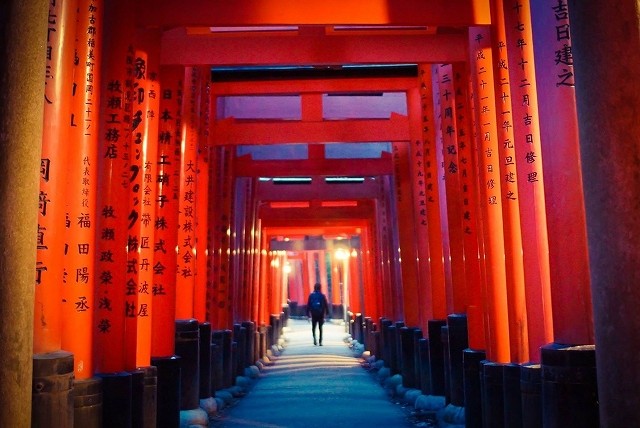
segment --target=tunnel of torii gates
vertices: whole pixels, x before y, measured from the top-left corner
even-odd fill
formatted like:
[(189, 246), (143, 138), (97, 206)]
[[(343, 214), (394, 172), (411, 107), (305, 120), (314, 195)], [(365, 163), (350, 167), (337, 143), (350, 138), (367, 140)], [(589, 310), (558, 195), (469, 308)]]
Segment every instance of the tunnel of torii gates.
[[(275, 0), (150, 2), (84, 0), (45, 2), (9, 0), (2, 7), (2, 164), (9, 173), (1, 184), (3, 208), (2, 346), (5, 362), (0, 370), (1, 426), (94, 426), (172, 426), (180, 412), (195, 410), (275, 347), (288, 317), (303, 314), (306, 295), (318, 281), (350, 332), (409, 386), (445, 398), (448, 406), (464, 407), (467, 426), (513, 426), (514, 421), (554, 426), (637, 426), (637, 341), (633, 339), (636, 297), (628, 287), (638, 266), (622, 236), (634, 236), (633, 192), (618, 179), (636, 176), (635, 155), (605, 146), (616, 174), (603, 167), (599, 137), (623, 139), (615, 126), (629, 115), (616, 107), (616, 117), (599, 108), (593, 93), (612, 104), (629, 86), (615, 91), (588, 76), (609, 76), (608, 52), (624, 53), (615, 32), (603, 33), (604, 43), (590, 34), (595, 24), (612, 27), (617, 20), (600, 1), (582, 5), (576, 18), (565, 1), (491, 0), (368, 2), (366, 8), (354, 0), (281, 3)], [(385, 115), (367, 114), (367, 107), (388, 94), (401, 95), (403, 105)], [(337, 147), (381, 145), (384, 149), (369, 157), (329, 156)], [(302, 144), (303, 157), (277, 157), (276, 152)], [(329, 115), (327, 103), (348, 99), (358, 101)], [(632, 74), (639, 66), (621, 54), (615, 58)], [(251, 147), (273, 152), (271, 158), (253, 158)], [(276, 115), (285, 98), (293, 114)], [(619, 123), (636, 132), (638, 120)], [(634, 2), (619, 0), (617, 10)]]

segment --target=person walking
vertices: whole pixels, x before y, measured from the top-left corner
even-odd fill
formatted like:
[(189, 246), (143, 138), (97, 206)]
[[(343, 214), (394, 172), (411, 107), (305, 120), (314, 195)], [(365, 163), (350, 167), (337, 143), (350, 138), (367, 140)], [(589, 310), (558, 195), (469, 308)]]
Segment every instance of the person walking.
[[(326, 296), (321, 291), (321, 284), (317, 282), (314, 286), (314, 291), (309, 295), (307, 303), (307, 316), (311, 318), (313, 341), (314, 345), (322, 346), (324, 317), (328, 315), (328, 304)], [(319, 334), (319, 341), (316, 340), (316, 326), (318, 326)]]

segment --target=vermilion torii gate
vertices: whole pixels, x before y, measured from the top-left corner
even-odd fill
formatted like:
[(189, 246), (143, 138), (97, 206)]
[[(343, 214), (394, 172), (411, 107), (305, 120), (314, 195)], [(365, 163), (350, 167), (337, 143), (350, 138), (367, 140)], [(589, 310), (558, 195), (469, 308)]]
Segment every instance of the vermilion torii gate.
[[(632, 73), (638, 68), (619, 29), (639, 31), (633, 2), (626, 0), (575, 5), (559, 0), (537, 2), (500, 0), (368, 2), (366, 7), (353, 0), (296, 3), (274, 0), (214, 1), (59, 1), (46, 4), (10, 0), (2, 5), (1, 151), (8, 179), (0, 186), (3, 197), (2, 343), (9, 362), (0, 372), (0, 395), (7, 398), (1, 426), (92, 426), (97, 423), (150, 426), (174, 423), (180, 412), (202, 414), (215, 390), (233, 383), (233, 367), (250, 365), (266, 353), (266, 336), (274, 340), (285, 316), (281, 253), (269, 253), (270, 239), (284, 235), (346, 235), (359, 241), (359, 252), (346, 263), (353, 285), (343, 301), (367, 317), (365, 343), (410, 385), (429, 395), (445, 396), (449, 406), (465, 408), (467, 426), (485, 426), (540, 419), (545, 426), (617, 426), (635, 421), (636, 376), (619, 369), (634, 365), (638, 342), (611, 329), (634, 332), (637, 297), (632, 285), (639, 252), (628, 240), (638, 229), (632, 220), (638, 188), (627, 180), (635, 174), (637, 120), (622, 107), (634, 105), (635, 82), (616, 71), (609, 82), (611, 52)], [(404, 93), (407, 113), (378, 118), (330, 120), (324, 115), (323, 94), (360, 94), (375, 92)], [(300, 118), (240, 120), (224, 116), (225, 96), (296, 96), (300, 103)], [(240, 145), (306, 144), (308, 156), (302, 160), (262, 161), (236, 155)], [(431, 364), (426, 378), (388, 349), (388, 343), (408, 338), (426, 338)], [(387, 142), (389, 153), (367, 159), (329, 159), (324, 151), (329, 144)], [(247, 74), (242, 69), (276, 66), (315, 69), (305, 75)], [(312, 186), (276, 187), (258, 180), (262, 177), (311, 177)], [(327, 176), (365, 176), (364, 184), (333, 187), (322, 183)], [(542, 406), (521, 401), (520, 378), (533, 384)], [(215, 81), (211, 68), (235, 68), (235, 81)], [(608, 26), (600, 41), (587, 31), (598, 24)], [(56, 398), (52, 399), (51, 378), (63, 377)], [(406, 353), (418, 352), (412, 344), (402, 343)], [(91, 404), (101, 393), (103, 410)], [(587, 166), (583, 190), (581, 156)], [(360, 74), (348, 74), (353, 65), (360, 66)], [(630, 8), (621, 17), (607, 13)]]

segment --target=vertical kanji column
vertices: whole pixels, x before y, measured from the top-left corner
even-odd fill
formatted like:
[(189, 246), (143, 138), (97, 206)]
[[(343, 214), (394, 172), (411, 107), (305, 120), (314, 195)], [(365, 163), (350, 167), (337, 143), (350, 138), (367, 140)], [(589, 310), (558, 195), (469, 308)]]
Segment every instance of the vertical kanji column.
[(95, 262), (96, 236), (96, 201), (98, 185), (98, 124), (101, 54), (102, 12), (102, 2), (98, 0), (80, 0), (78, 4), (78, 15), (76, 51), (78, 59), (74, 74), (73, 101), (70, 123), (69, 146), (67, 177), (66, 250), (63, 295), (62, 348), (74, 353), (75, 379), (84, 380), (93, 377), (93, 315), (96, 305), (94, 296), (96, 275)]
[(507, 49), (509, 57), (514, 128), (514, 141), (516, 153), (516, 164), (519, 172), (518, 185), (520, 200), (520, 214), (522, 222), (522, 244), (524, 261), (525, 289), (528, 323), (529, 354), (522, 361), (540, 361), (539, 348), (553, 339), (553, 333), (550, 288), (549, 253), (545, 204), (545, 196), (536, 81), (530, 5), (530, 0), (515, 1), (511, 0), (502, 0), (505, 16), (505, 25), (507, 29)]
[(47, 42), (47, 2), (26, 2), (18, 0), (0, 2), (0, 14), (3, 18), (0, 41), (0, 73), (3, 77), (0, 81), (0, 164), (5, 173), (0, 188), (4, 209), (1, 216), (2, 226), (0, 241), (4, 250), (0, 258), (3, 268), (0, 290), (0, 310), (3, 314), (0, 329), (0, 344), (7, 362), (0, 369), (0, 393), (3, 403), (3, 409), (0, 413), (0, 426), (23, 428), (31, 427), (33, 361), (34, 283), (36, 271), (36, 248), (35, 241), (38, 219), (37, 205), (39, 190), (38, 168), (40, 160), (43, 123), (45, 56), (43, 49)]
[(195, 240), (195, 216), (197, 149), (199, 134), (199, 123), (201, 87), (201, 69), (197, 67), (185, 67), (182, 113), (180, 179), (179, 202), (177, 255), (176, 306), (176, 319), (187, 319), (193, 317), (194, 304)]
[(440, 209), (439, 190), (440, 186), (436, 154), (436, 129), (433, 98), (433, 85), (431, 75), (431, 65), (419, 65), (421, 108), (422, 135), (424, 142), (424, 163), (427, 209), (427, 219), (428, 229), (431, 282), (431, 294), (430, 298), (432, 310), (432, 319), (445, 319), (447, 315), (445, 283)]
[(485, 302), (490, 336), (487, 345), (487, 359), (496, 362), (510, 362), (510, 353), (506, 278), (504, 262), (504, 239), (498, 141), (495, 106), (495, 94), (493, 82), (491, 42), (490, 29), (482, 28), (471, 28), (469, 32), (472, 78), (475, 87), (478, 134), (475, 142), (479, 157), (478, 161), (479, 177), (480, 209), (482, 213), (486, 285)]
[(411, 157), (409, 143), (402, 142), (392, 144), (393, 156), (395, 193), (396, 201), (398, 236), (400, 243), (400, 252), (398, 259), (402, 276), (401, 283), (397, 285), (398, 289), (402, 286), (400, 294), (402, 301), (402, 313), (406, 324), (413, 327), (420, 325), (420, 316), (418, 308), (418, 290), (417, 257), (415, 238), (413, 198), (413, 180), (411, 174)]

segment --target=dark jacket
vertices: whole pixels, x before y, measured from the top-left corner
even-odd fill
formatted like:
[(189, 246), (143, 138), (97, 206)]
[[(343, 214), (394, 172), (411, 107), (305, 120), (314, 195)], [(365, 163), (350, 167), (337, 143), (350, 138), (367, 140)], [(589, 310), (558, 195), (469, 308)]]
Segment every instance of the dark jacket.
[[(319, 291), (314, 291), (309, 295), (307, 303), (307, 316), (313, 316), (320, 317), (328, 315), (328, 303), (327, 299), (325, 295)], [(321, 306), (320, 310), (316, 311), (312, 310), (312, 306), (315, 301), (319, 301)]]

